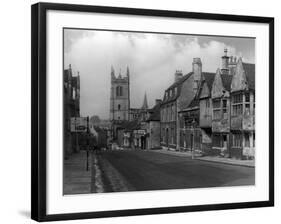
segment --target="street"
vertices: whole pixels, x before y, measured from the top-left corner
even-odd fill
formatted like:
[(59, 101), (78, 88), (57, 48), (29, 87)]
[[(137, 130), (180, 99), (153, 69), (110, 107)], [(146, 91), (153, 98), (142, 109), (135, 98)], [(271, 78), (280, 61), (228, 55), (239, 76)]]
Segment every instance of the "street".
[(103, 192), (122, 191), (137, 191), (152, 190), (175, 189), (206, 187), (234, 186), (249, 185), (255, 185), (255, 169), (250, 167), (238, 166), (212, 162), (196, 160), (186, 157), (181, 157), (152, 151), (130, 150), (125, 150), (123, 151), (104, 151), (97, 155), (98, 166), (101, 171), (101, 180), (103, 184)]

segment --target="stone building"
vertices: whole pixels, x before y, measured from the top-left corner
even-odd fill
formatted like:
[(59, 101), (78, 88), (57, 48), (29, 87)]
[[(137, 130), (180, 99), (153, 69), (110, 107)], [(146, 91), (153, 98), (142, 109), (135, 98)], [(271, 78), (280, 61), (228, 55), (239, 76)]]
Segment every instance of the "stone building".
[(230, 153), (231, 157), (246, 158), (254, 158), (255, 154), (255, 64), (243, 63), (241, 58), (239, 58), (232, 80), (231, 85), (231, 128), (230, 126), (232, 144), (230, 149)]
[(78, 145), (79, 137), (77, 133), (71, 133), (70, 126), (70, 121), (71, 117), (80, 117), (80, 79), (79, 72), (77, 76), (74, 76), (72, 70), (71, 65), (69, 65), (69, 68), (64, 70), (63, 77), (63, 92), (64, 90), (63, 97), (64, 105), (63, 109), (64, 121), (64, 157), (65, 159), (72, 153), (78, 150)]
[(199, 94), (199, 109), (200, 113), (199, 118), (199, 126), (201, 129), (201, 149), (204, 154), (212, 154), (212, 112), (213, 114), (212, 105), (212, 97), (211, 99), (212, 88), (214, 80), (215, 74), (213, 73), (209, 73), (211, 74), (206, 74), (204, 75), (204, 79), (202, 83), (202, 88)]
[(224, 56), (222, 56), (222, 68), (218, 70), (213, 78), (205, 76), (205, 79), (202, 83), (202, 89), (199, 95), (200, 114), (199, 125), (201, 129), (202, 139), (202, 150), (204, 154), (211, 155), (218, 155), (226, 157), (237, 158), (241, 159), (248, 158), (254, 158), (255, 142), (255, 65), (251, 64), (243, 63), (241, 58), (238, 59), (227, 56), (227, 50), (225, 49)]
[(193, 71), (185, 75), (180, 71), (176, 71), (174, 83), (169, 87), (165, 91), (162, 104), (161, 103), (160, 113), (161, 123), (160, 121), (161, 135), (161, 146), (168, 149), (175, 150), (180, 150), (180, 144), (181, 128), (183, 120), (182, 117), (177, 116), (179, 112), (188, 107), (188, 106), (194, 98), (200, 88), (200, 84), (202, 80), (202, 64), (200, 58), (194, 58), (192, 65)]
[(157, 149), (161, 148), (160, 143), (160, 108), (162, 100), (160, 99), (156, 99), (155, 105), (149, 112), (149, 117), (146, 121), (147, 125), (147, 148), (150, 149)]
[(110, 120), (113, 121), (118, 121), (129, 120), (130, 97), (130, 81), (129, 76), (130, 76), (129, 72), (129, 68), (127, 68), (127, 72), (125, 77), (121, 77), (121, 71), (118, 76), (118, 77), (115, 76), (115, 72), (113, 68), (111, 70), (111, 83), (110, 104)]
[(212, 105), (212, 148), (212, 152), (216, 152), (221, 155), (226, 156), (230, 155), (229, 154), (230, 138), (229, 134), (230, 130), (230, 87), (232, 78), (232, 74), (227, 74), (223, 69), (221, 74), (221, 69), (217, 69), (216, 75), (215, 76), (211, 93)]
[(180, 150), (186, 151), (187, 150), (193, 150), (202, 151), (203, 147), (202, 143), (206, 140), (206, 129), (205, 131), (200, 128), (200, 101), (201, 93), (207, 89), (209, 84), (212, 79), (214, 75), (213, 73), (201, 72), (201, 79), (196, 93), (190, 104), (186, 106), (179, 112), (180, 126)]

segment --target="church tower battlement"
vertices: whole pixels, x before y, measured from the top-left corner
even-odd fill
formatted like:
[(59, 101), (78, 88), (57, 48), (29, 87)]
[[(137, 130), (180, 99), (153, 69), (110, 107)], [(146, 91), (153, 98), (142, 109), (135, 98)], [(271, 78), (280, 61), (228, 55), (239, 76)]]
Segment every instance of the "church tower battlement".
[(130, 76), (129, 69), (127, 66), (126, 76), (122, 77), (121, 73), (121, 69), (118, 76), (116, 78), (115, 73), (113, 66), (112, 68), (111, 66), (111, 83), (110, 104), (110, 120), (113, 121), (120, 121), (129, 120), (130, 97)]

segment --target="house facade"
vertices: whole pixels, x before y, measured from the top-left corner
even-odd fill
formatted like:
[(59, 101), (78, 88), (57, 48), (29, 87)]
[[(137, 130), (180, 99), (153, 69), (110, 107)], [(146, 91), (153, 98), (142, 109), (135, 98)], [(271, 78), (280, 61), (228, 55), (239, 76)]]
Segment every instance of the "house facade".
[(63, 78), (64, 86), (63, 85), (64, 92), (63, 96), (64, 104), (63, 110), (64, 116), (64, 159), (68, 158), (69, 155), (78, 150), (77, 146), (78, 146), (79, 137), (77, 133), (71, 133), (70, 126), (70, 121), (71, 117), (80, 117), (80, 79), (79, 72), (77, 76), (73, 76), (73, 72), (71, 66), (69, 64), (69, 68), (64, 70)]
[(232, 74), (221, 73), (221, 69), (217, 69), (213, 84), (211, 93), (212, 111), (212, 153), (228, 157), (229, 153), (230, 141), (230, 134), (229, 136), (230, 130), (230, 86), (232, 78)]
[(237, 65), (231, 84), (231, 132), (232, 144), (230, 149), (230, 153), (231, 157), (244, 158), (254, 158), (255, 154), (255, 65), (251, 64), (243, 63), (241, 58), (237, 61)]
[(217, 155), (234, 158), (243, 159), (252, 159), (255, 155), (255, 65), (253, 64), (243, 63), (241, 58), (238, 59), (227, 56), (227, 50), (222, 58), (222, 68), (218, 69), (214, 77), (206, 76), (202, 84), (202, 89), (199, 95), (199, 109), (200, 113), (199, 124), (202, 136), (201, 140), (202, 152), (207, 155)]
[(176, 71), (174, 83), (170, 87), (166, 89), (164, 94), (163, 101), (160, 108), (160, 116), (161, 146), (168, 149), (175, 150), (180, 150), (181, 146), (181, 136), (185, 136), (180, 132), (184, 132), (183, 128), (184, 116), (180, 116), (179, 112), (188, 107), (196, 95), (200, 87), (202, 80), (202, 63), (200, 58), (194, 58), (192, 65), (192, 72), (189, 73), (183, 76), (182, 71)]
[(146, 121), (147, 125), (147, 148), (150, 149), (157, 149), (161, 148), (160, 143), (160, 108), (162, 100), (158, 99), (156, 99), (155, 106), (151, 109), (149, 113), (149, 117)]
[(212, 88), (214, 80), (215, 74), (211, 73), (210, 74), (206, 74), (204, 75), (204, 79), (202, 83), (202, 88), (199, 94), (199, 126), (201, 130), (201, 149), (203, 154), (207, 154), (208, 155), (212, 154), (212, 115), (213, 111), (212, 106), (212, 97), (211, 99)]

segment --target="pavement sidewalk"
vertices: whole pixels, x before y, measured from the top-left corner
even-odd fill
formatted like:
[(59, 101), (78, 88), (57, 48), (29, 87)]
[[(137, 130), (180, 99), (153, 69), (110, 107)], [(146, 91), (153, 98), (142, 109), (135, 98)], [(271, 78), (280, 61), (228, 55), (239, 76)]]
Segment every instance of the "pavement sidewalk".
[(64, 178), (63, 185), (63, 194), (72, 194), (87, 193), (91, 193), (92, 173), (91, 153), (89, 153), (89, 169), (88, 171), (86, 170), (87, 166), (87, 152), (85, 151), (80, 151), (80, 152), (72, 154), (67, 160), (64, 160), (64, 167), (63, 174)]
[[(202, 156), (200, 153), (196, 152), (194, 154), (194, 159), (199, 160), (211, 162), (221, 163), (233, 165), (249, 167), (255, 167), (255, 160), (242, 160), (230, 158), (225, 158), (217, 156)], [(175, 151), (164, 149), (161, 149), (157, 150), (153, 150), (151, 151), (156, 152), (174, 155), (176, 156), (187, 157), (191, 158), (192, 156), (192, 152), (188, 151)]]

